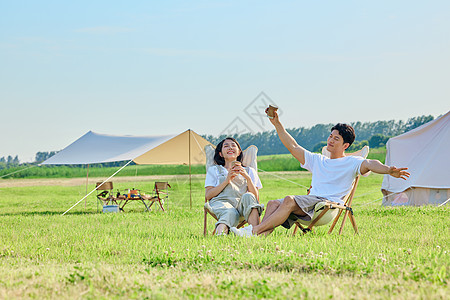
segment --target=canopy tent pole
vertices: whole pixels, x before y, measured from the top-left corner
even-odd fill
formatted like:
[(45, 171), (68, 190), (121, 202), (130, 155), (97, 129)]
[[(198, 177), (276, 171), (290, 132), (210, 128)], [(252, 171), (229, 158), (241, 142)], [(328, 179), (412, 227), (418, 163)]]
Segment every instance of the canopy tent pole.
[(99, 185), (96, 187), (88, 194), (80, 200), (70, 208), (61, 215), (64, 215), (73, 208), (95, 191), (96, 191), (98, 187), (102, 185), (117, 174), (118, 173), (124, 168), (130, 164), (133, 160), (130, 160), (122, 167), (112, 175), (105, 180)]
[[(89, 164), (87, 164), (87, 170), (86, 185), (86, 190), (85, 194), (87, 194), (88, 190), (88, 185), (89, 169)], [(86, 210), (87, 203), (87, 199), (85, 199), (85, 208)]]
[(135, 189), (137, 182), (137, 178), (138, 168), (137, 170), (138, 167), (136, 163), (135, 167), (136, 165), (135, 173), (134, 182), (133, 189)]
[(192, 209), (192, 185), (191, 168), (191, 131), (189, 128), (189, 175), (190, 193), (190, 209)]

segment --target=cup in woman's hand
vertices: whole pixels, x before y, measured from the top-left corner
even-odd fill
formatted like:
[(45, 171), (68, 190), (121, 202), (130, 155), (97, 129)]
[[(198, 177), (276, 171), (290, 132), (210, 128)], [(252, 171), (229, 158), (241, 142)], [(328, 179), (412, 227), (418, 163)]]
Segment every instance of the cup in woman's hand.
[(278, 109), (278, 107), (273, 105), (268, 105), (270, 106), (266, 109), (266, 113), (268, 117), (268, 118), (273, 119), (274, 117), (274, 111), (275, 113)]

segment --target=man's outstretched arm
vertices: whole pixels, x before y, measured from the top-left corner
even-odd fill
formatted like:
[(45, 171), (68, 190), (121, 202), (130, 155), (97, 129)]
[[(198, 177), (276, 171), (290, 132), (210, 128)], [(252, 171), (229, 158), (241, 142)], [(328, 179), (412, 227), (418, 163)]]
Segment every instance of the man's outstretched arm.
[(299, 145), (298, 144), (295, 140), (285, 129), (279, 120), (279, 118), (277, 112), (274, 112), (274, 117), (273, 119), (269, 119), (270, 121), (274, 126), (280, 139), (283, 144), (289, 151), (301, 164), (305, 164), (305, 157), (304, 153), (305, 149)]
[(400, 178), (406, 180), (410, 175), (410, 173), (406, 171), (409, 168), (398, 168), (394, 166), (388, 166), (381, 163), (380, 161), (376, 160), (365, 160), (361, 165), (360, 170), (361, 174), (364, 174), (370, 171), (372, 171), (375, 173), (384, 174), (388, 174), (396, 178)]

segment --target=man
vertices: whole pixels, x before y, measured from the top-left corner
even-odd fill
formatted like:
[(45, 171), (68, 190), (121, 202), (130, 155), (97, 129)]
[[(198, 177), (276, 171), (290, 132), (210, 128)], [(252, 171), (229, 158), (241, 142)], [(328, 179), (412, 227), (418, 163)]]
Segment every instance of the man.
[(381, 174), (385, 174), (406, 180), (410, 175), (406, 168), (399, 168), (392, 166), (387, 166), (376, 160), (370, 160), (355, 156), (346, 156), (345, 151), (353, 142), (355, 138), (354, 128), (346, 124), (337, 124), (331, 129), (331, 133), (327, 140), (327, 149), (330, 153), (330, 159), (320, 154), (311, 153), (299, 145), (285, 129), (279, 119), (278, 114), (274, 111), (274, 116), (270, 121), (274, 126), (282, 143), (301, 164), (306, 169), (312, 173), (311, 189), (309, 195), (297, 196), (287, 196), (283, 199), (269, 201), (264, 218), (260, 224), (255, 226), (250, 225), (240, 229), (232, 227), (231, 231), (240, 236), (253, 236), (261, 234), (267, 235), (280, 225), (289, 229), (298, 218), (312, 220), (314, 204), (326, 200), (341, 203), (344, 197), (351, 189), (352, 182), (357, 175), (363, 175), (370, 171)]

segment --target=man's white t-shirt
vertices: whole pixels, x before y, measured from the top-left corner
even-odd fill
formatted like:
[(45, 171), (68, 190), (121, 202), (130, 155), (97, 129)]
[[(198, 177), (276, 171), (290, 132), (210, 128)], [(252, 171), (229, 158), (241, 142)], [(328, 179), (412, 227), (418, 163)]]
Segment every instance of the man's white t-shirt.
[(305, 150), (305, 164), (301, 166), (312, 173), (312, 177), (310, 195), (320, 196), (334, 202), (343, 203), (342, 199), (346, 196), (351, 189), (352, 183), (356, 176), (360, 174), (360, 167), (365, 158), (358, 156), (348, 156), (341, 158), (331, 159), (323, 155), (309, 152)]
[[(219, 172), (218, 168), (221, 168), (225, 175), (228, 175), (228, 170), (224, 167), (220, 165), (215, 165), (210, 167), (209, 166), (206, 176), (205, 183), (205, 187), (212, 186), (210, 187), (215, 187), (219, 185)], [(259, 177), (257, 173), (253, 168), (249, 167), (248, 168), (248, 173), (252, 181), (256, 188), (261, 189), (262, 185)]]

